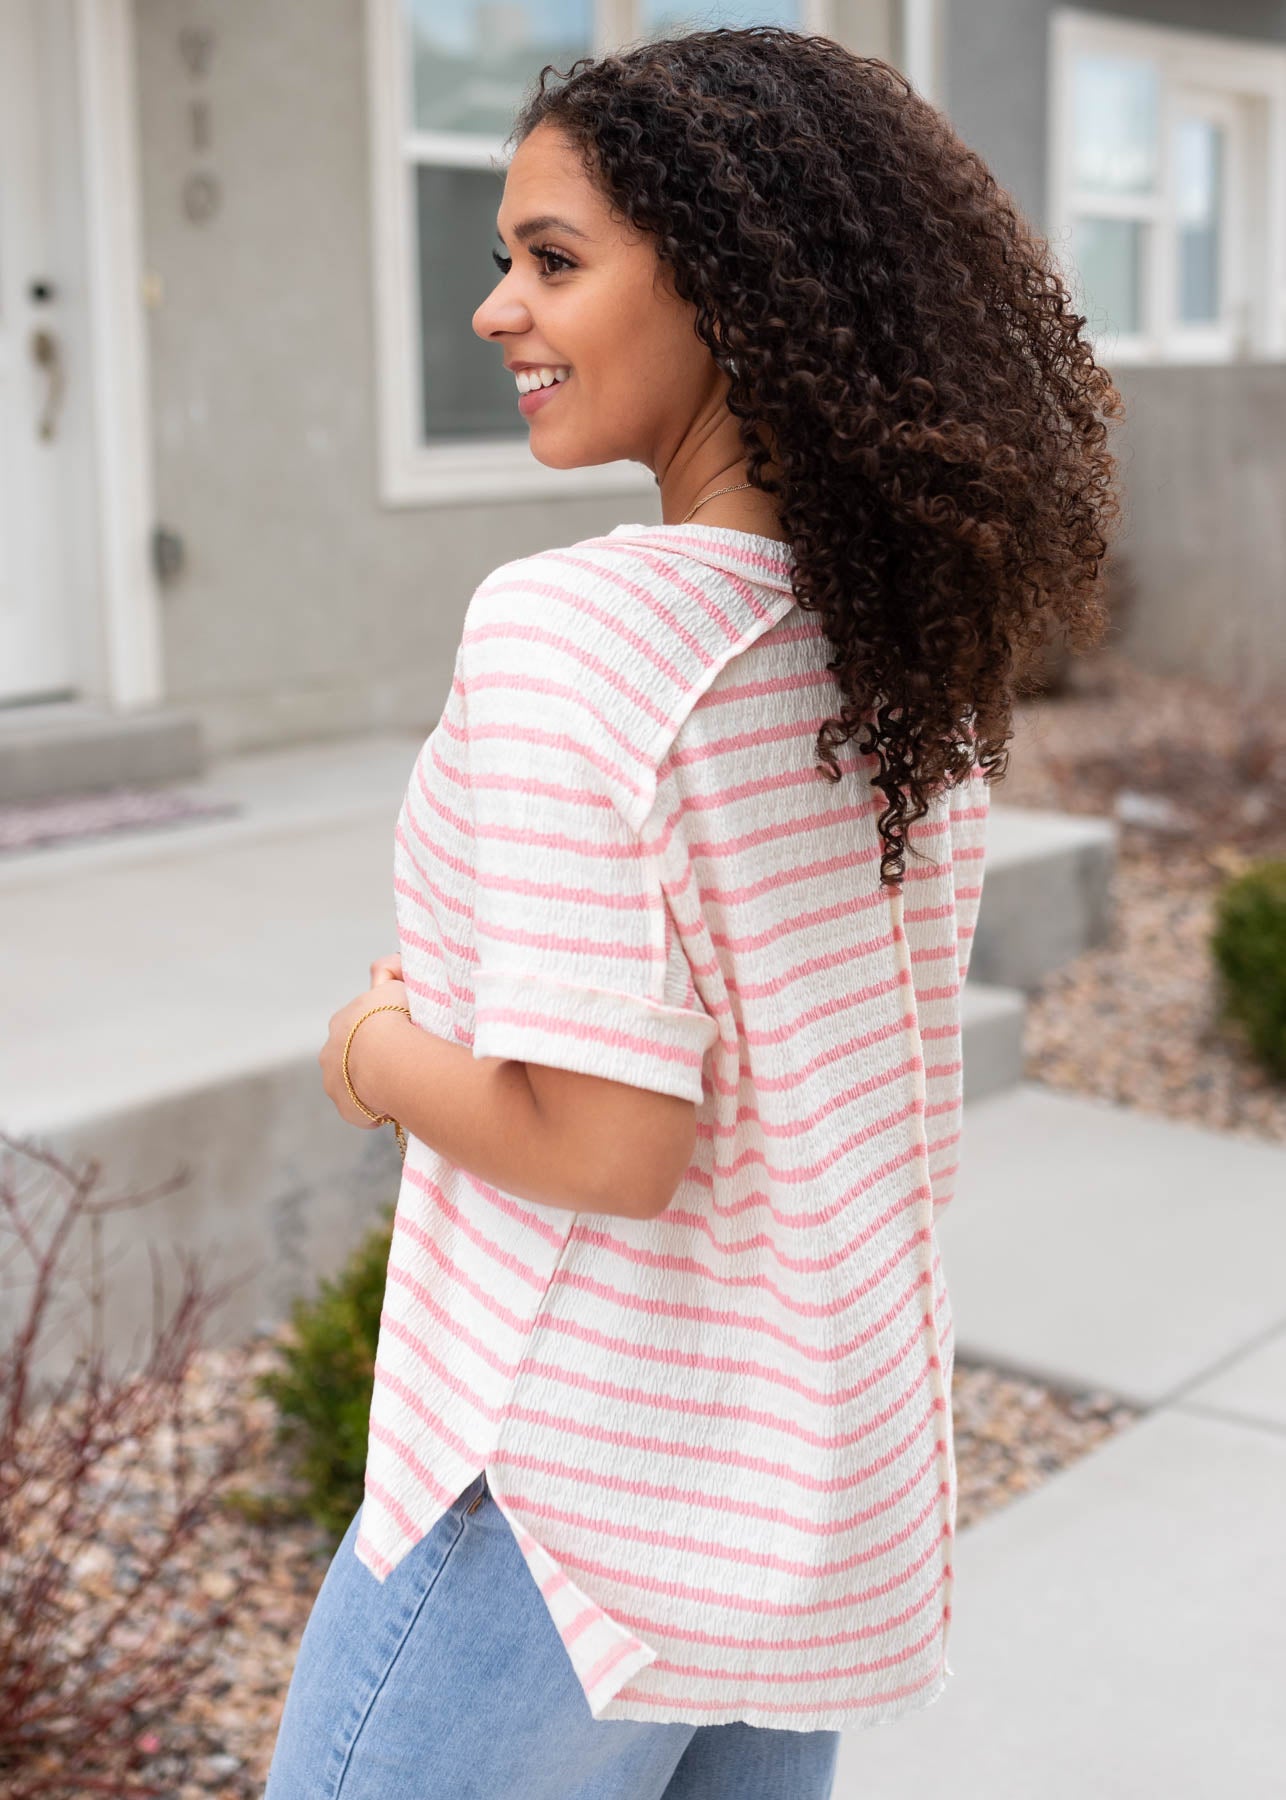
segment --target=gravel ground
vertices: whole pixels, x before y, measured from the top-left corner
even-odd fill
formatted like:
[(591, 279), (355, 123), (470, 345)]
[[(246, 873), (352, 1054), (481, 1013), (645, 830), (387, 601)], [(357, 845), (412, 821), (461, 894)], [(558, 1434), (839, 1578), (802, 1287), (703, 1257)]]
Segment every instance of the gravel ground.
[[(280, 1715), (304, 1626), (332, 1553), (331, 1541), (312, 1524), (271, 1514), (291, 1500), (290, 1484), (272, 1447), (273, 1408), (268, 1401), (245, 1398), (254, 1373), (273, 1364), (275, 1338), (264, 1333), (238, 1353), (208, 1349), (193, 1360), (186, 1388), (188, 1416), (206, 1421), (200, 1432), (185, 1432), (189, 1453), (200, 1463), (235, 1425), (251, 1424), (251, 1457), (228, 1485), (232, 1503), (217, 1509), (201, 1530), (196, 1547), (177, 1560), (166, 1586), (170, 1603), (215, 1612), (233, 1593), (232, 1571), (244, 1572), (250, 1582), (228, 1625), (217, 1631), (211, 1665), (190, 1684), (181, 1705), (160, 1719), (139, 1712), (137, 1741), (146, 1752), (133, 1777), (172, 1800), (261, 1800)], [(959, 1484), (957, 1527), (959, 1531), (1038, 1485), (1138, 1416), (1109, 1393), (1065, 1394), (958, 1360), (952, 1385)], [(148, 1488), (164, 1492), (169, 1468), (159, 1455), (154, 1464), (144, 1463), (108, 1534), (102, 1534), (77, 1570), (75, 1637), (91, 1630), (96, 1612), (118, 1594), (137, 1551), (140, 1515), (148, 1511)], [(268, 1518), (250, 1518), (230, 1491), (248, 1491), (262, 1498)], [(233, 1355), (248, 1356), (239, 1385), (230, 1375)]]
[(1246, 860), (1286, 856), (1286, 707), (1248, 704), (1236, 691), (1187, 678), (1147, 674), (1117, 652), (1102, 652), (1077, 664), (1075, 686), (1017, 708), (1008, 774), (992, 789), (995, 802), (1114, 817), (1120, 830), (1109, 939), (1050, 976), (1030, 998), (1024, 1043), (1026, 1078), (1209, 1127), (1286, 1141), (1286, 1083), (1273, 1082), (1250, 1055), (1236, 1027), (1219, 1020), (1215, 971), (1208, 948), (1216, 892)]

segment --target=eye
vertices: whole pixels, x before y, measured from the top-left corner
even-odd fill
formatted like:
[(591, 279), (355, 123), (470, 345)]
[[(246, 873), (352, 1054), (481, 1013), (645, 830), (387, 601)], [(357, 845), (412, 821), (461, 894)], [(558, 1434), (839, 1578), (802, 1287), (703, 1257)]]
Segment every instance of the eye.
[[(541, 279), (549, 279), (551, 275), (559, 273), (565, 268), (571, 268), (575, 266), (572, 261), (550, 246), (532, 246), (531, 253), (538, 261), (546, 263), (551, 260), (560, 266), (552, 270), (544, 269), (540, 271)], [(512, 259), (493, 249), (491, 253), (494, 262), (502, 274), (507, 274), (512, 266)]]
[(537, 260), (546, 263), (552, 260), (557, 266), (551, 271), (542, 270), (542, 275), (560, 273), (564, 269), (569, 269), (575, 266), (570, 259), (551, 247), (536, 247), (531, 251)]

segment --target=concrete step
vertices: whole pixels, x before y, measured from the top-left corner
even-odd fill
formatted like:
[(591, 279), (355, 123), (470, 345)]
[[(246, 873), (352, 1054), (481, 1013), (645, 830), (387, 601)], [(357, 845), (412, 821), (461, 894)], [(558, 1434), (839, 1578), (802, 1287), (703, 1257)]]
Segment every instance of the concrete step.
[(1024, 1066), (1023, 1038), (1027, 1000), (1020, 990), (976, 981), (972, 969), (962, 993), (964, 1093), (965, 1105), (1008, 1087), (1022, 1079)]
[(0, 804), (31, 802), (125, 785), (175, 782), (201, 776), (207, 765), (198, 717), (176, 708), (158, 707), (130, 713), (118, 713), (92, 702), (61, 701), (45, 703), (0, 706)]
[(1118, 829), (1113, 819), (1006, 806), (992, 794), (982, 900), (970, 966), (970, 980), (1029, 991), (1045, 977), (1091, 947), (1106, 941), (1110, 928), (1110, 884), (1115, 867)]
[[(393, 825), (421, 738), (398, 734), (354, 742), (300, 746), (228, 759), (194, 785), (201, 794), (240, 803), (238, 815), (54, 846), (0, 860), (0, 978), (13, 1028), (0, 1036), (0, 1129), (28, 1137), (76, 1164), (97, 1157), (113, 1195), (153, 1190), (182, 1175), (180, 1188), (106, 1219), (103, 1253), (116, 1264), (106, 1290), (103, 1340), (110, 1356), (127, 1356), (151, 1310), (148, 1246), (209, 1255), (212, 1279), (248, 1278), (210, 1323), (205, 1341), (228, 1344), (287, 1315), (292, 1298), (336, 1270), (398, 1185), (401, 1164), (392, 1128), (359, 1132), (340, 1120), (321, 1086), (317, 1060), (329, 1014), (366, 983), (372, 958), (398, 948), (392, 886)], [(40, 1371), (52, 1379), (64, 1371), (78, 1345), (65, 1337), (46, 1348)], [(20, 1295), (0, 1292), (0, 1337)]]

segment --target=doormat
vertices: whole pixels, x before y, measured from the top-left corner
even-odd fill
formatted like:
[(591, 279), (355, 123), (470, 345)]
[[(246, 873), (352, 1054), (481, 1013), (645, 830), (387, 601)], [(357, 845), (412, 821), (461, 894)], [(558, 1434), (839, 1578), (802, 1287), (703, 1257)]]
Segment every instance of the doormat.
[(119, 786), (113, 788), (51, 798), (47, 800), (0, 805), (0, 855), (23, 852), (37, 847), (99, 837), (118, 832), (153, 829), (189, 821), (235, 816), (244, 810), (239, 802), (210, 800), (180, 789), (142, 786)]

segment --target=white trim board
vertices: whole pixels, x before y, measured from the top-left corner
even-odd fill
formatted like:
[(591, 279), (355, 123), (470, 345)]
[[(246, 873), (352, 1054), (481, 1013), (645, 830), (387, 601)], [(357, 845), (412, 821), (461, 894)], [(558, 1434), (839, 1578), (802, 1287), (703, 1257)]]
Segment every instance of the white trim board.
[(104, 697), (118, 711), (151, 705), (163, 699), (160, 597), (149, 554), (154, 508), (148, 360), (142, 299), (141, 210), (134, 30), (132, 0), (74, 0), (83, 126), (83, 179), (85, 200), (100, 582)]

